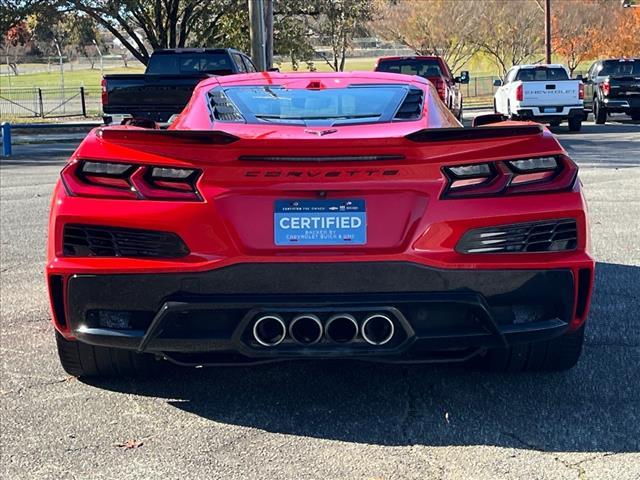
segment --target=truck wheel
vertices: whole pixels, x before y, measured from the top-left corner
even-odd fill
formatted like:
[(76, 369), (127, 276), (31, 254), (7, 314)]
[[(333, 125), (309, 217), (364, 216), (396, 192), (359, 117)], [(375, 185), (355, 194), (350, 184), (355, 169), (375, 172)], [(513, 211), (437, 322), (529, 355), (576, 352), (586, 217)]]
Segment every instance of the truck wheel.
[(552, 127), (558, 127), (561, 123), (561, 121), (554, 121), (549, 123), (549, 125)]
[(593, 110), (594, 118), (596, 124), (605, 124), (607, 117), (606, 107), (602, 106), (597, 98), (594, 98), (593, 106)]
[(59, 358), (63, 368), (68, 374), (78, 377), (135, 377), (152, 376), (159, 372), (162, 362), (156, 360), (152, 354), (140, 354), (134, 351), (89, 345), (81, 342), (66, 339), (56, 330), (56, 341)]
[(481, 366), (491, 371), (504, 372), (543, 371), (564, 371), (573, 367), (577, 362), (581, 354), (584, 341), (584, 325), (578, 330), (547, 341), (513, 345), (508, 348), (491, 349), (480, 360)]
[(457, 118), (462, 124), (463, 121), (463, 104), (461, 100), (460, 105), (459, 112)]
[(574, 117), (570, 117), (568, 121), (568, 125), (569, 131), (573, 132), (577, 132), (581, 130), (582, 122), (582, 117), (580, 116), (572, 116)]
[(633, 109), (635, 110), (631, 110), (630, 114), (629, 114), (633, 120), (637, 121), (640, 120), (640, 109)]
[(494, 113), (498, 113), (497, 106), (495, 98), (493, 100), (493, 107)]

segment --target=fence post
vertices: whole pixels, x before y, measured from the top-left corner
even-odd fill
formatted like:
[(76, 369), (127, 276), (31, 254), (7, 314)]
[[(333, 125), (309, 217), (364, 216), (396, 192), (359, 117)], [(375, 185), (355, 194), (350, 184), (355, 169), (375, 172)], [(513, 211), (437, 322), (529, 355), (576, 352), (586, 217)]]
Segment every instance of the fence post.
[(38, 93), (39, 105), (40, 113), (40, 117), (43, 118), (44, 118), (44, 110), (42, 92), (41, 88), (40, 88), (37, 89)]
[(478, 95), (477, 84), (477, 77), (474, 77), (474, 87), (475, 97), (479, 96)]
[(8, 122), (4, 122), (1, 124), (2, 138), (2, 154), (4, 157), (8, 157), (12, 154), (11, 141), (11, 124)]
[(82, 110), (82, 114), (85, 118), (87, 117), (86, 110), (85, 95), (85, 91), (83, 86), (80, 87), (81, 106)]

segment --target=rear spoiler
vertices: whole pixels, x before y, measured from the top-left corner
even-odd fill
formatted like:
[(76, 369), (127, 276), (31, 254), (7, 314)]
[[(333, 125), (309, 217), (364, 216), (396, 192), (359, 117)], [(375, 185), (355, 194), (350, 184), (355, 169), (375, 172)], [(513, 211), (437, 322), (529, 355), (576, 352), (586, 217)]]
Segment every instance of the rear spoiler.
[(230, 144), (240, 139), (236, 136), (219, 131), (185, 130), (138, 129), (136, 128), (101, 128), (95, 133), (98, 137), (110, 142), (119, 143), (147, 144), (196, 145), (213, 145), (211, 144), (223, 145)]
[(409, 134), (405, 138), (415, 142), (440, 142), (449, 141), (476, 140), (534, 135), (542, 133), (543, 129), (541, 125), (536, 124), (534, 125), (521, 125), (485, 126), (469, 128), (447, 128), (425, 129)]

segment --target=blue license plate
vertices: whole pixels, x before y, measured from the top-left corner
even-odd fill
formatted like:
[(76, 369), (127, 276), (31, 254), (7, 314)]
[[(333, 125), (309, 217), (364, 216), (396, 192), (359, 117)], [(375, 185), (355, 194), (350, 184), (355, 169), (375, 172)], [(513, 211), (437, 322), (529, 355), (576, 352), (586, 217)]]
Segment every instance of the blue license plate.
[(364, 200), (344, 199), (340, 200), (279, 200), (275, 201), (274, 222), (274, 240), (276, 245), (361, 245), (366, 244), (366, 213)]
[(554, 113), (556, 112), (556, 108), (554, 107), (550, 107), (546, 108), (541, 108), (541, 112), (544, 113)]

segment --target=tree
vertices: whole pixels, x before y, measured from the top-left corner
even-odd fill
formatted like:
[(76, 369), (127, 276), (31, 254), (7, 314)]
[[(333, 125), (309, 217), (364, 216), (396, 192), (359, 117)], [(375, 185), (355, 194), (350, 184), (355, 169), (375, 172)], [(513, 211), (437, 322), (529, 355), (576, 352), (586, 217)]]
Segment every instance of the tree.
[[(151, 52), (156, 49), (169, 48), (182, 48), (190, 45), (190, 41), (209, 42), (217, 42), (225, 38), (220, 32), (228, 32), (230, 19), (242, 9), (243, 0), (65, 0), (61, 6), (66, 9), (83, 12), (117, 38), (132, 55), (144, 64), (148, 62)], [(226, 30), (222, 28), (227, 19)]]
[(479, 15), (479, 24), (474, 41), (479, 50), (491, 58), (499, 69), (503, 78), (511, 67), (522, 63), (530, 59), (543, 50), (544, 25), (543, 12), (539, 7), (535, 0), (506, 1), (500, 0), (485, 0), (480, 4)]
[(608, 16), (609, 5), (602, 0), (572, 1), (554, 2), (552, 12), (552, 50), (563, 58), (572, 75), (581, 63), (597, 56), (596, 48), (599, 41), (604, 35), (605, 20)]
[[(17, 57), (23, 52), (25, 48), (32, 40), (32, 33), (26, 22), (22, 21), (17, 23), (8, 30), (4, 38), (4, 43), (3, 47), (9, 67), (15, 76), (19, 74)], [(9, 61), (10, 55), (11, 57), (11, 61)]]
[(602, 36), (594, 49), (602, 56), (615, 57), (637, 57), (640, 52), (640, 8), (620, 8), (615, 13), (615, 18), (613, 30), (610, 35)]
[(312, 30), (323, 40), (328, 41), (331, 49), (331, 59), (324, 52), (317, 52), (334, 71), (343, 71), (348, 50), (351, 48), (354, 35), (358, 30), (364, 28), (374, 17), (374, 0), (316, 0), (318, 20), (311, 25)]
[(403, 43), (420, 55), (435, 55), (442, 56), (453, 71), (457, 71), (475, 55), (479, 48), (474, 41), (479, 27), (480, 3), (475, 1), (424, 0), (420, 2), (401, 0), (379, 0), (377, 18), (372, 28), (384, 36)]

